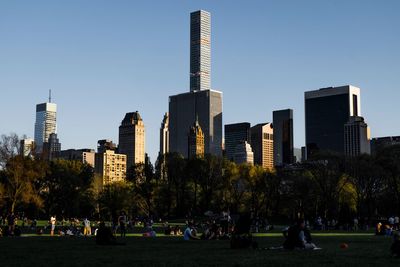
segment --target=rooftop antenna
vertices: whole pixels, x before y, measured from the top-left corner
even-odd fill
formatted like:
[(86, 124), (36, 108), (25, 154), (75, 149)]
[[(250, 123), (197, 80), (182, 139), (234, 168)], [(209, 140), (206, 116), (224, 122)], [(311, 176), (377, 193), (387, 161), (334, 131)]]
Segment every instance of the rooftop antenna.
[(49, 89), (49, 103), (51, 103), (51, 89)]

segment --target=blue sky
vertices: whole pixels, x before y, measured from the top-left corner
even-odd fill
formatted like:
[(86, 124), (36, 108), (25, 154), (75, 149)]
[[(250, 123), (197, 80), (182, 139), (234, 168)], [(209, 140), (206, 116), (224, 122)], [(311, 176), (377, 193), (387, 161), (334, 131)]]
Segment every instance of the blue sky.
[(34, 137), (35, 104), (46, 101), (49, 89), (53, 89), (53, 99), (58, 105), (58, 132), (63, 149), (71, 148), (96, 147), (97, 140), (107, 138), (118, 141), (118, 127), (126, 112), (139, 110), (146, 125), (146, 148), (153, 161), (158, 151), (160, 125), (164, 112), (168, 111), (168, 95), (189, 91), (189, 13), (199, 9), (209, 10), (212, 15), (212, 87), (224, 93), (224, 123), (248, 121), (253, 124), (271, 121), (273, 109), (294, 108), (295, 144), (298, 148), (304, 144), (304, 91), (313, 90), (323, 87), (351, 84), (361, 88), (362, 114), (371, 128), (372, 136), (400, 135), (399, 103), (400, 95), (400, 0), (375, 1), (363, 0), (291, 0), (248, 0), (209, 0), (109, 1), (101, 0), (37, 1), (0, 0), (0, 135), (14, 132)]

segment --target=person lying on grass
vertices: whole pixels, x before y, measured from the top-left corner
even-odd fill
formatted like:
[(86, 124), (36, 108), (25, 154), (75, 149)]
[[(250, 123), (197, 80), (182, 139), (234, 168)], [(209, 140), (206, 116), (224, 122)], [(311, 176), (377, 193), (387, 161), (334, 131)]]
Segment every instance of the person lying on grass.
[(317, 248), (316, 245), (311, 242), (312, 241), (310, 232), (305, 228), (305, 222), (303, 219), (299, 219), (296, 224), (290, 227), (285, 231), (283, 232), (285, 239), (285, 241), (283, 245), (283, 248), (288, 250), (299, 249), (303, 249), (312, 250)]
[(198, 238), (197, 236), (197, 232), (194, 226), (194, 223), (190, 222), (189, 221), (188, 226), (184, 232), (184, 239), (185, 241), (194, 240), (200, 240), (199, 236)]
[(96, 238), (96, 244), (99, 245), (106, 245), (104, 246), (110, 245), (114, 245), (112, 246), (119, 245), (126, 245), (122, 243), (118, 243), (115, 236), (114, 235), (111, 228), (107, 227), (106, 227), (104, 222), (101, 222), (97, 231)]

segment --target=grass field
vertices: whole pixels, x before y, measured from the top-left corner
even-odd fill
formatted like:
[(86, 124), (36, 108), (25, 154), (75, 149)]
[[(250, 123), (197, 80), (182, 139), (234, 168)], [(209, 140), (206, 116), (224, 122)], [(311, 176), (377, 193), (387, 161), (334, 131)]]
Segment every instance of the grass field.
[[(314, 241), (324, 250), (316, 251), (279, 251), (257, 250), (242, 250), (238, 251), (229, 249), (229, 241), (198, 241), (186, 242), (179, 238), (166, 237), (151, 239), (139, 237), (129, 237), (118, 241), (127, 243), (125, 246), (105, 247), (96, 246), (93, 238), (74, 238), (39, 236), (12, 238), (0, 238), (0, 266), (50, 266), (54, 267), (65, 266), (97, 266), (101, 267), (110, 266), (257, 266), (351, 266), (355, 267), (370, 266), (400, 266), (400, 259), (394, 259), (390, 257), (389, 248), (392, 240), (387, 237), (378, 237), (368, 234), (357, 234), (341, 233), (329, 234), (321, 233), (314, 236)], [(275, 234), (264, 235), (255, 238), (259, 243), (260, 247), (267, 247), (280, 245), (283, 238)], [(350, 245), (347, 250), (340, 249), (340, 244), (344, 242)]]

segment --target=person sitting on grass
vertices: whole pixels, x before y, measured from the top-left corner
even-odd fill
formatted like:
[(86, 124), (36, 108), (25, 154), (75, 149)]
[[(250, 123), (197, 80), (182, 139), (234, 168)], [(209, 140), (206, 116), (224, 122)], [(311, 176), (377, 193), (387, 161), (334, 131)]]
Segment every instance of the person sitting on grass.
[(231, 237), (230, 244), (231, 249), (247, 249), (251, 247), (254, 249), (258, 249), (258, 243), (254, 241), (252, 236), (250, 232), (252, 220), (249, 214), (245, 214), (240, 216), (235, 226)]
[(394, 241), (391, 247), (391, 253), (393, 257), (400, 258), (400, 232), (396, 232), (393, 234), (394, 240)]
[(286, 239), (283, 245), (284, 249), (290, 250), (297, 249), (306, 249), (311, 250), (316, 249), (316, 245), (312, 243), (311, 242), (311, 235), (309, 231), (305, 227), (305, 222), (303, 219), (299, 219), (296, 224), (290, 227), (282, 233)]
[(99, 245), (117, 245), (116, 239), (111, 228), (107, 227), (106, 227), (104, 222), (101, 222), (98, 229), (96, 237), (96, 244)]
[(192, 222), (190, 222), (189, 221), (188, 226), (184, 232), (184, 239), (185, 241), (194, 240), (201, 240), (199, 239), (201, 238), (197, 237), (197, 233)]

